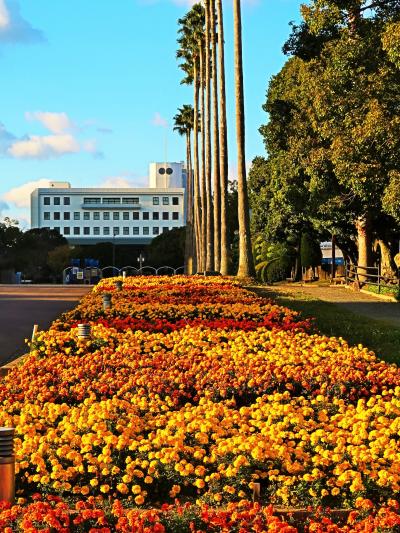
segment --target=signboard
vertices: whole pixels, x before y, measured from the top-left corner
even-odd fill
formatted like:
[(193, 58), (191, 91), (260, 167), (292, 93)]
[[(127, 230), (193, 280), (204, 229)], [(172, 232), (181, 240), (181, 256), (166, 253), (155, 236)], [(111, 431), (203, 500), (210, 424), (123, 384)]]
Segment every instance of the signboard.
[(83, 271), (78, 271), (76, 275), (77, 280), (83, 280), (84, 275)]

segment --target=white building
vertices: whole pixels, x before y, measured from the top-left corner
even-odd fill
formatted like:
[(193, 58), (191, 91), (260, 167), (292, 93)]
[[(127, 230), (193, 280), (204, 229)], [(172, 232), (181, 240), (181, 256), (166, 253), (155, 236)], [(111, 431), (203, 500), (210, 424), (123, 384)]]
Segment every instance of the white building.
[(49, 188), (38, 188), (31, 193), (31, 228), (47, 228), (56, 230), (67, 239), (70, 244), (82, 245), (103, 242), (113, 242), (117, 244), (135, 244), (142, 245), (149, 244), (153, 238), (165, 231), (185, 225), (185, 192), (186, 172), (182, 163), (150, 163), (149, 188), (72, 188), (68, 182), (50, 182)]

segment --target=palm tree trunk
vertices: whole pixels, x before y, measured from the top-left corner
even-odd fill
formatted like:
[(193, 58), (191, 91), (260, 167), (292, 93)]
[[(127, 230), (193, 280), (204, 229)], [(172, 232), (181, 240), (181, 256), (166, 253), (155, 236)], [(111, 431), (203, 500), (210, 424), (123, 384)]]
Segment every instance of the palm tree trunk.
[(193, 138), (194, 166), (194, 225), (195, 238), (194, 240), (195, 250), (195, 272), (199, 269), (201, 262), (200, 253), (201, 255), (201, 237), (200, 214), (199, 182), (199, 159), (198, 138), (199, 134), (198, 127), (199, 87), (197, 58), (195, 58), (194, 65), (194, 134)]
[(228, 236), (227, 213), (228, 177), (228, 155), (227, 132), (226, 103), (225, 76), (224, 39), (224, 34), (223, 13), (222, 0), (216, 0), (218, 28), (218, 63), (219, 81), (220, 123), (219, 130), (220, 172), (221, 216), (220, 255), (220, 272), (224, 275), (229, 274), (229, 249)]
[(191, 134), (189, 129), (186, 135), (186, 147), (187, 155), (186, 153), (187, 167), (186, 194), (187, 200), (186, 218), (185, 253), (185, 273), (191, 275), (193, 272), (193, 185), (192, 187), (193, 179), (191, 165), (191, 140), (190, 138)]
[(234, 47), (235, 69), (235, 89), (236, 111), (237, 144), (238, 158), (238, 211), (239, 233), (239, 265), (237, 277), (255, 277), (255, 271), (252, 252), (250, 229), (249, 203), (248, 198), (246, 174), (245, 151), (245, 126), (244, 103), (243, 76), (242, 51), (241, 14), (240, 0), (233, 0), (234, 24)]
[(220, 244), (221, 226), (221, 207), (220, 202), (221, 198), (220, 183), (220, 170), (219, 147), (219, 121), (218, 98), (218, 83), (217, 52), (216, 18), (215, 15), (215, 0), (210, 0), (210, 22), (212, 59), (211, 57), (212, 69), (213, 125), (213, 214), (214, 236), (214, 270), (220, 271), (220, 262), (221, 248)]
[(205, 122), (206, 162), (206, 200), (207, 206), (206, 229), (207, 241), (206, 264), (206, 270), (210, 271), (214, 270), (213, 229), (212, 185), (211, 136), (211, 68), (210, 45), (210, 0), (205, 0), (205, 67), (206, 89), (206, 104), (205, 109), (206, 113)]
[(200, 48), (200, 59), (201, 63), (200, 66), (201, 78), (200, 89), (201, 95), (200, 102), (201, 124), (201, 159), (202, 163), (201, 170), (200, 197), (201, 195), (201, 266), (200, 270), (203, 271), (206, 269), (207, 243), (207, 213), (206, 190), (206, 182), (205, 143), (205, 114), (204, 73), (204, 49), (202, 45)]

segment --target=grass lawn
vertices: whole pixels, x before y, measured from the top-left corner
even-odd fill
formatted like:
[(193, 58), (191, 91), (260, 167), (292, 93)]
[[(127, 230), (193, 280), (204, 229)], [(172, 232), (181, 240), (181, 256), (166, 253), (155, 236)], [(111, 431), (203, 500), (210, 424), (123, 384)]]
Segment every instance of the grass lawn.
[(304, 317), (315, 319), (316, 328), (322, 333), (329, 336), (342, 337), (351, 344), (362, 344), (375, 352), (378, 356), (386, 361), (400, 363), (400, 329), (382, 320), (375, 320), (352, 312), (338, 305), (320, 300), (310, 295), (299, 292), (288, 294), (284, 294), (274, 291), (273, 287), (269, 288), (258, 288), (252, 287), (253, 290), (262, 296), (266, 296), (275, 300), (280, 304), (301, 312)]

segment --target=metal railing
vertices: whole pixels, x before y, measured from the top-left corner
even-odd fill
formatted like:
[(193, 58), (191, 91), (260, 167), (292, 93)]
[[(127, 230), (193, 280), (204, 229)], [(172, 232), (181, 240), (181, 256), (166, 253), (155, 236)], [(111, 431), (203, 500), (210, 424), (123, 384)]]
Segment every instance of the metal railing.
[[(102, 277), (110, 277), (124, 275), (132, 276), (141, 275), (178, 275), (184, 273), (184, 266), (174, 268), (166, 265), (156, 268), (149, 265), (146, 265), (139, 268), (129, 265), (120, 268), (110, 265), (109, 265), (98, 270)], [(72, 274), (74, 268), (76, 267), (69, 266), (64, 269), (62, 274), (63, 278), (63, 283), (68, 283), (66, 280), (67, 276)], [(92, 269), (90, 267), (85, 267), (84, 269), (80, 269), (84, 276), (80, 280), (85, 281), (88, 277), (84, 274)]]
[(360, 265), (356, 265), (345, 262), (345, 281), (346, 285), (353, 283), (358, 283), (360, 286), (365, 285), (372, 285), (378, 287), (378, 291), (380, 294), (382, 287), (394, 286), (400, 287), (400, 268), (397, 272), (397, 276), (382, 274), (380, 264), (372, 267), (367, 267)]

